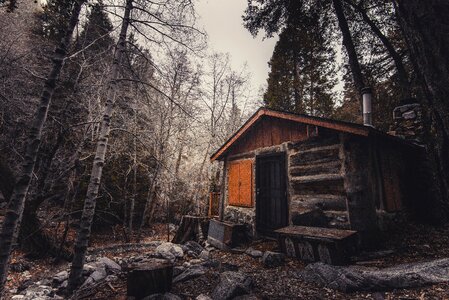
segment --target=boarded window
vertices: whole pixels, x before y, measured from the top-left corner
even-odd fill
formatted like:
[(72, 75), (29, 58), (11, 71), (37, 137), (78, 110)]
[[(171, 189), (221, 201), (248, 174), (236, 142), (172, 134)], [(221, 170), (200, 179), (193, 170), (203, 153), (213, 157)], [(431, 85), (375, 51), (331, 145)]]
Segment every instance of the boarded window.
[(234, 162), (230, 163), (229, 168), (229, 184), (228, 193), (229, 205), (238, 206), (249, 207), (253, 207), (252, 170), (252, 160), (244, 160), (242, 161)]

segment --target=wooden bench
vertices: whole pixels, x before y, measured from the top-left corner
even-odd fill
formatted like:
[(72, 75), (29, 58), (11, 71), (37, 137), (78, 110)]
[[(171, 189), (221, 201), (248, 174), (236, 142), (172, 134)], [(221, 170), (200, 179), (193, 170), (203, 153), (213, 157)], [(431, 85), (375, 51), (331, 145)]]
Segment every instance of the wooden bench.
[(301, 226), (288, 226), (275, 231), (278, 235), (278, 241), (281, 249), (288, 257), (295, 257), (302, 260), (310, 262), (320, 261), (327, 264), (340, 265), (345, 264), (349, 261), (349, 257), (357, 252), (358, 239), (356, 231), (328, 228)]

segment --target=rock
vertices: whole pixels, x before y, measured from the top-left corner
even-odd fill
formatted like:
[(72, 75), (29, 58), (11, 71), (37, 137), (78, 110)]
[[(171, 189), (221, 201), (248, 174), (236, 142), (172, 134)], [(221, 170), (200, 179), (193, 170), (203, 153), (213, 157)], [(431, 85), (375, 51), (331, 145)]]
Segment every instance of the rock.
[(259, 300), (259, 299), (256, 295), (252, 294), (247, 294), (249, 295), (236, 296), (238, 297), (233, 298), (233, 300)]
[(102, 257), (97, 260), (97, 263), (102, 264), (106, 267), (106, 270), (112, 273), (117, 273), (121, 272), (121, 267), (115, 262), (107, 257)]
[(14, 300), (25, 299), (25, 296), (23, 295), (15, 295), (14, 297), (13, 295), (11, 299)]
[(31, 264), (27, 262), (18, 262), (10, 264), (10, 268), (9, 266), (10, 271), (15, 272), (22, 272), (30, 270), (31, 266)]
[(17, 289), (17, 290), (12, 293), (15, 293), (20, 292), (26, 289), (34, 284), (34, 282), (33, 281), (28, 279), (29, 280), (26, 280), (22, 282), (21, 283)]
[(202, 294), (198, 295), (195, 299), (196, 300), (213, 300), (213, 299), (206, 295)]
[(184, 253), (182, 249), (179, 245), (168, 242), (167, 242), (158, 246), (155, 251), (156, 255), (163, 258), (173, 262), (178, 258), (182, 258), (184, 255)]
[(107, 277), (107, 272), (105, 266), (100, 266), (90, 275), (89, 276), (81, 286), (80, 288), (86, 288), (86, 287), (94, 284), (99, 282), (103, 280)]
[(190, 267), (191, 265), (200, 264), (204, 262), (204, 260), (200, 259), (193, 259), (189, 261)]
[(215, 288), (212, 293), (211, 298), (215, 300), (225, 300), (232, 299), (235, 297), (251, 293), (253, 282), (252, 278), (245, 274), (240, 272), (236, 272), (228, 271), (230, 272), (225, 272), (220, 275), (220, 280), (218, 284)]
[(183, 272), (177, 276), (173, 279), (173, 283), (181, 282), (189, 280), (203, 275), (206, 273), (206, 269), (204, 266), (200, 265), (194, 265), (189, 268), (188, 268)]
[(32, 277), (29, 271), (25, 271), (22, 273), (22, 277), (24, 277), (26, 279), (30, 279)]
[(218, 260), (210, 259), (205, 261), (201, 264), (205, 267), (208, 268), (218, 268), (220, 266), (220, 262)]
[(273, 252), (269, 251), (267, 251), (263, 254), (262, 259), (262, 261), (265, 267), (270, 267), (268, 268), (277, 267), (283, 265), (285, 262), (285, 255), (282, 253)]
[(413, 288), (433, 284), (445, 282), (449, 282), (449, 259), (441, 259), (428, 262), (418, 263), (402, 264), (397, 266), (381, 269), (357, 266), (342, 267), (316, 263), (308, 265), (305, 269), (297, 273), (298, 277), (302, 280), (345, 292), (366, 291), (383, 291), (395, 289)]
[(210, 252), (206, 250), (204, 250), (200, 253), (199, 258), (205, 260), (209, 260), (210, 258)]
[(173, 269), (173, 276), (175, 277), (177, 276), (186, 270), (186, 267), (182, 266), (175, 266)]
[(87, 263), (89, 264), (84, 264), (83, 269), (83, 275), (89, 275), (95, 271), (96, 267), (94, 264)]
[(180, 300), (182, 299), (178, 296), (170, 293), (166, 293), (164, 294), (154, 294), (146, 297), (141, 300)]
[(195, 255), (195, 256), (199, 256), (200, 254), (204, 249), (201, 245), (194, 241), (187, 241), (184, 245), (188, 250), (189, 251)]
[(263, 254), (262, 251), (256, 250), (250, 247), (251, 248), (249, 248), (244, 252), (251, 257), (256, 258), (262, 257)]
[(52, 280), (52, 285), (55, 286), (59, 285), (60, 284), (65, 281), (68, 277), (69, 276), (68, 271), (61, 271), (54, 276)]

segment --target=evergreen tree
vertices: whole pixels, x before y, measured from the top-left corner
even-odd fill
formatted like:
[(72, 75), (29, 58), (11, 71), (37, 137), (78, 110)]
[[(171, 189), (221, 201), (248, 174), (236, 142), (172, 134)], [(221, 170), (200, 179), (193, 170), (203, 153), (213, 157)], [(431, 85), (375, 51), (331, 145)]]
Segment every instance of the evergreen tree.
[(330, 45), (331, 39), (326, 31), (328, 27), (326, 18), (320, 18), (319, 9), (312, 7), (308, 9), (299, 5), (294, 8), (301, 11), (302, 18), (290, 17), (287, 25), (282, 31), (269, 64), (271, 68), (268, 80), (268, 86), (264, 96), (264, 101), (267, 107), (300, 113), (323, 116), (329, 116), (333, 110), (332, 89), (335, 84), (335, 67), (333, 63), (335, 59), (335, 54)]
[(42, 15), (43, 25), (43, 34), (47, 37), (55, 41), (59, 41), (64, 34), (64, 31), (70, 19), (72, 9), (75, 3), (75, 0), (48, 0), (46, 4)]

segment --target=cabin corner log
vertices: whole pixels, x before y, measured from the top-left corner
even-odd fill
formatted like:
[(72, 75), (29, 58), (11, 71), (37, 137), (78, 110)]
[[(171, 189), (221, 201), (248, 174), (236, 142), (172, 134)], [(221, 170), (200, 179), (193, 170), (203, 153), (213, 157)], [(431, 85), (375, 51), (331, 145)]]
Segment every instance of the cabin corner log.
[(342, 133), (341, 137), (344, 156), (343, 159), (344, 185), (347, 197), (347, 204), (349, 219), (351, 225), (351, 229), (359, 232), (359, 236), (362, 247), (371, 247), (377, 242), (379, 234), (378, 229), (375, 201), (370, 187), (373, 177), (371, 173), (372, 167), (371, 163), (372, 148), (367, 140), (363, 140), (357, 137), (351, 137)]
[(127, 296), (132, 297), (137, 300), (142, 299), (153, 294), (170, 292), (172, 286), (173, 270), (173, 264), (172, 264), (166, 260), (159, 259), (155, 259), (151, 261), (143, 264), (130, 266), (127, 275)]

